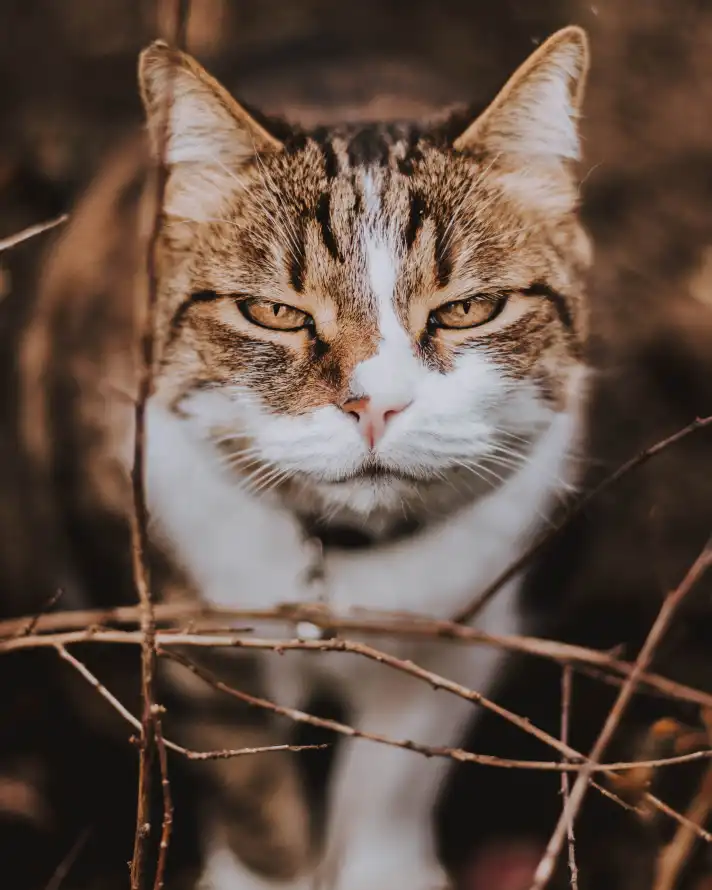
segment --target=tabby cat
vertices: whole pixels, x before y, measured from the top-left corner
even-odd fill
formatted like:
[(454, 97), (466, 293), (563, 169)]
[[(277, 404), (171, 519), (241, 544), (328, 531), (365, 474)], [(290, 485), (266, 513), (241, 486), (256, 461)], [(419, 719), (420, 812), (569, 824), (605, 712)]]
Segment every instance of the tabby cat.
[[(550, 37), (516, 73), (486, 111), (471, 122), (455, 116), (426, 126), (402, 123), (305, 131), (259, 119), (239, 104), (190, 57), (157, 42), (141, 54), (140, 79), (152, 152), (167, 163), (167, 181), (155, 255), (157, 281), (154, 387), (147, 408), (147, 485), (153, 543), (207, 605), (259, 609), (314, 600), (314, 539), (321, 542), (319, 594), (337, 614), (382, 610), (451, 618), (513, 562), (560, 497), (576, 483), (573, 459), (580, 445), (586, 396), (584, 275), (590, 261), (589, 242), (578, 221), (578, 120), (588, 62), (586, 36), (576, 27)], [(443, 890), (449, 882), (438, 858), (431, 821), (449, 761), (351, 739), (339, 749), (329, 789), (325, 836), (317, 859), (288, 885), (336, 890)], [(85, 471), (105, 508), (126, 515), (131, 454), (135, 355), (119, 331), (135, 327), (145, 283), (145, 264), (138, 285), (109, 249), (101, 259), (128, 292), (109, 305), (94, 276), (98, 257), (76, 261), (76, 243), (93, 237), (99, 199), (90, 196), (70, 227), (73, 259), (60, 246), (49, 271), (44, 311), (59, 318), (71, 303), (84, 320), (73, 329), (95, 352), (74, 367), (70, 385), (84, 390), (82, 408), (98, 430)], [(473, 711), (470, 703), (353, 655), (293, 653), (263, 659), (267, 695), (283, 705), (302, 706), (325, 684), (345, 702), (350, 720), (362, 730), (433, 745), (457, 745)], [(376, 645), (483, 692), (500, 664), (497, 650), (387, 641)], [(235, 856), (224, 822), (205, 817), (202, 890), (257, 890), (275, 885)], [(515, 580), (476, 618), (488, 633), (516, 633), (523, 628)], [(24, 347), (24, 373), (30, 395), (48, 371), (50, 326), (37, 325)], [(48, 420), (41, 399), (26, 417), (27, 437), (41, 460)], [(138, 223), (139, 255), (151, 244), (152, 192), (148, 189)], [(258, 633), (291, 634), (294, 628), (269, 626)]]

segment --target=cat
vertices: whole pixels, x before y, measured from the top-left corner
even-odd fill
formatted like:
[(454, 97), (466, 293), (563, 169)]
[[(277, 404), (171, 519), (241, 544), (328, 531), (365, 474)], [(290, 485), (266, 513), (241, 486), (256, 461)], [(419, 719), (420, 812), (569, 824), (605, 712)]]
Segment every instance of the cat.
[[(584, 396), (582, 280), (589, 249), (575, 216), (576, 189), (570, 166), (579, 154), (576, 126), (587, 56), (582, 32), (571, 28), (554, 37), (529, 60), (490, 107), (449, 145), (406, 126), (279, 140), (238, 105), (189, 58), (156, 44), (141, 56), (141, 82), (150, 136), (160, 152), (163, 108), (168, 107), (165, 155), (168, 168), (157, 335), (160, 363), (148, 416), (148, 488), (151, 516), (209, 604), (259, 606), (309, 599), (305, 529), (311, 521), (357, 527), (376, 540), (366, 552), (326, 552), (324, 562), (326, 601), (338, 614), (357, 609), (405, 610), (448, 619), (512, 560), (568, 477), (567, 460), (576, 444)], [(448, 885), (437, 859), (430, 821), (446, 763), (358, 740), (341, 752), (335, 770), (319, 879), (340, 890), (404, 886), (433, 890)], [(429, 692), (411, 678), (342, 654), (266, 660), (270, 691), (281, 704), (299, 706), (319, 680), (336, 683), (360, 729), (432, 744), (456, 743), (472, 708), (466, 701)], [(438, 645), (409, 647), (388, 643), (388, 648), (481, 689), (496, 670), (496, 653)], [(203, 883), (206, 888), (261, 886), (215, 839)], [(480, 626), (500, 632), (519, 630), (514, 584), (483, 613)], [(418, 528), (396, 540), (404, 516)]]
[[(451, 618), (499, 575), (544, 524), (558, 497), (575, 486), (587, 391), (585, 274), (591, 262), (590, 244), (578, 218), (579, 118), (588, 63), (586, 34), (573, 26), (555, 34), (518, 70), (484, 113), (469, 121), (457, 117), (422, 127), (404, 123), (307, 131), (263, 121), (236, 101), (191, 57), (157, 42), (141, 54), (140, 83), (152, 153), (166, 162), (167, 178), (155, 261), (158, 281), (153, 391), (148, 403), (146, 479), (153, 542), (209, 606), (261, 608), (313, 600), (314, 536), (324, 543), (321, 590), (327, 606), (339, 614), (378, 610)], [(351, 739), (338, 749), (329, 789), (325, 836), (317, 861), (287, 885), (292, 888), (324, 886), (338, 890), (444, 890), (449, 880), (437, 857), (432, 815), (449, 761)], [(471, 704), (349, 653), (293, 653), (262, 658), (267, 695), (283, 705), (300, 706), (324, 683), (336, 690), (359, 729), (433, 745), (457, 744), (473, 714)], [(384, 638), (376, 645), (484, 692), (502, 660), (497, 651), (438, 643), (406, 644)], [(275, 886), (236, 856), (220, 820), (205, 817), (203, 890), (255, 890)], [(103, 416), (101, 499), (124, 512), (134, 436), (127, 405)], [(508, 634), (523, 630), (517, 580), (508, 584), (476, 619), (482, 630)], [(38, 382), (48, 346), (40, 327), (24, 344), (25, 379)], [(114, 383), (135, 359), (130, 350), (103, 356), (96, 340), (100, 374)], [(42, 408), (26, 415), (27, 439), (37, 455), (44, 449)], [(69, 274), (49, 302), (55, 314), (80, 292), (79, 279)], [(89, 362), (76, 371), (72, 385), (96, 387), (96, 367)], [(144, 251), (150, 240), (152, 209), (148, 200), (138, 228)], [(91, 300), (103, 296), (93, 287), (82, 336), (92, 337)], [(346, 536), (362, 542), (356, 549), (329, 545)], [(88, 232), (87, 212), (73, 223), (75, 233)], [(83, 283), (91, 282), (94, 257), (82, 268)], [(294, 628), (264, 627), (258, 631), (283, 636)]]

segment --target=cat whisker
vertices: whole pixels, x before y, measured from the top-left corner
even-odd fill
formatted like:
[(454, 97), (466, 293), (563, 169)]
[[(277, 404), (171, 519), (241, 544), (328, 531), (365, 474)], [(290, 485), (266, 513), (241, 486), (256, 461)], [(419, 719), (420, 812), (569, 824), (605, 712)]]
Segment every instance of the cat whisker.
[(495, 428), (494, 432), (497, 436), (509, 439), (526, 444), (530, 444), (530, 439), (528, 438), (500, 428)]
[(247, 456), (234, 459), (228, 459), (222, 462), (222, 466), (227, 468), (232, 471), (245, 471), (255, 464), (261, 466), (265, 465), (256, 457), (252, 456)]
[(474, 461), (457, 461), (456, 465), (478, 477), (483, 482), (490, 487), (494, 488), (495, 487), (492, 481), (482, 474), (487, 469)]
[(264, 494), (273, 489), (278, 485), (286, 481), (294, 475), (294, 471), (281, 469), (277, 468), (272, 474), (261, 480), (254, 490), (254, 494)]

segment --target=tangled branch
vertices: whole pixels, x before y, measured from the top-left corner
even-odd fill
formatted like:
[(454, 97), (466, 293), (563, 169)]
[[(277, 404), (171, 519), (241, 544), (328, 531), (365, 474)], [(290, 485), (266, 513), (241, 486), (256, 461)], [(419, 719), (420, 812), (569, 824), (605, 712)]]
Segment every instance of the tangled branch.
[(635, 692), (640, 675), (646, 670), (677, 611), (698, 581), (712, 564), (712, 540), (710, 540), (688, 571), (680, 585), (665, 598), (657, 617), (637, 658), (632, 671), (624, 684), (592, 749), (589, 760), (579, 772), (561, 816), (555, 828), (545, 853), (536, 871), (531, 890), (543, 890), (551, 878), (568, 830), (568, 826), (572, 824), (582, 805), (595, 762), (600, 759), (613, 736), (627, 707)]

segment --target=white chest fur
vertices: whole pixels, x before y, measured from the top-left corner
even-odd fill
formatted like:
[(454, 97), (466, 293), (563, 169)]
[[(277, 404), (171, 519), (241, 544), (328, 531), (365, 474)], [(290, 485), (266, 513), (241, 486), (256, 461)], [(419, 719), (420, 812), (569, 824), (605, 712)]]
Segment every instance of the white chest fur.
[[(282, 602), (302, 601), (309, 597), (304, 581), (308, 560), (298, 525), (290, 514), (238, 487), (207, 445), (193, 438), (180, 420), (153, 406), (148, 417), (148, 492), (153, 519), (193, 577), (207, 602), (220, 606), (268, 608)], [(340, 614), (356, 609), (414, 612), (438, 618), (451, 618), (514, 559), (549, 509), (552, 496), (565, 485), (566, 457), (576, 433), (575, 417), (559, 415), (536, 446), (528, 462), (498, 490), (417, 537), (375, 550), (326, 556), (326, 580), (330, 605)], [(436, 758), (427, 761), (401, 749), (352, 740), (339, 756), (333, 782), (324, 856), (315, 877), (331, 890), (443, 890), (447, 881), (438, 862), (430, 817), (449, 762)], [(363, 730), (431, 745), (456, 745), (473, 712), (471, 702), (443, 692), (435, 693), (413, 678), (349, 654), (334, 654), (266, 659), (269, 695), (284, 705), (300, 705), (315, 669), (340, 683), (350, 703), (353, 722)], [(501, 658), (496, 649), (428, 643), (412, 650), (385, 639), (375, 643), (467, 686), (485, 692)], [(207, 859), (200, 890), (266, 890), (268, 884), (244, 868), (214, 834), (206, 839)], [(504, 634), (521, 631), (516, 599), (518, 583), (508, 584), (477, 619), (482, 630)], [(306, 876), (287, 890), (311, 889), (315, 876)], [(284, 628), (268, 628), (273, 633), (284, 634)]]
[[(151, 407), (148, 424), (148, 494), (152, 518), (197, 584), (206, 601), (217, 606), (237, 608), (268, 608), (282, 602), (305, 601), (309, 596), (304, 581), (309, 559), (297, 521), (274, 503), (249, 494), (221, 464), (212, 447), (194, 437), (184, 423), (161, 408)], [(446, 619), (459, 610), (514, 559), (532, 531), (546, 519), (552, 497), (566, 485), (566, 457), (577, 429), (574, 416), (561, 414), (537, 444), (529, 460), (497, 490), (416, 537), (382, 548), (327, 557), (328, 602), (339, 611), (356, 608), (408, 611)]]

